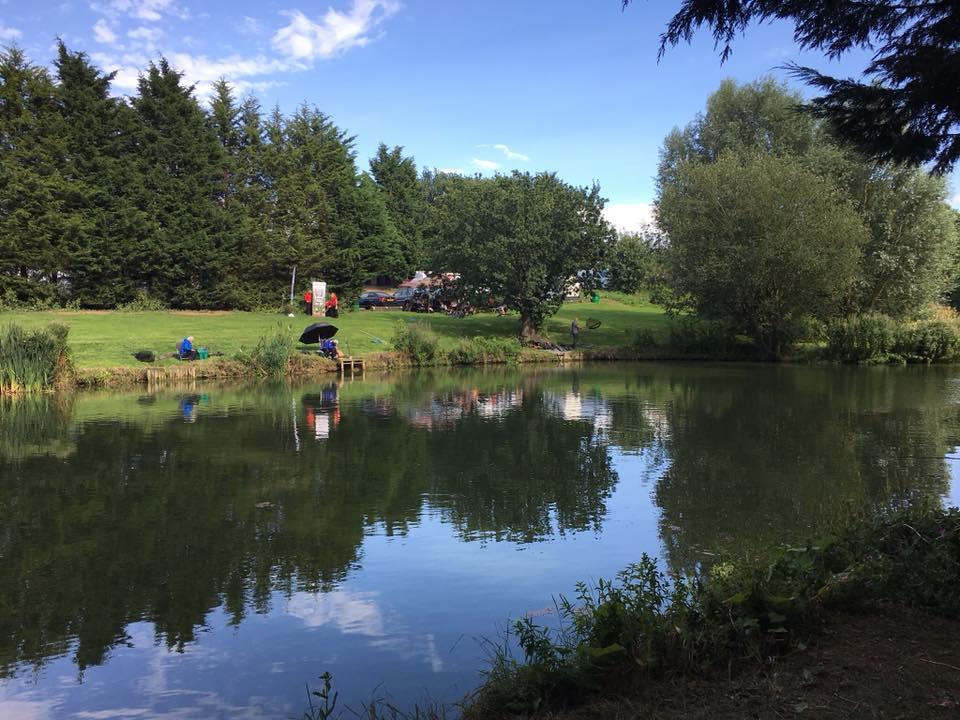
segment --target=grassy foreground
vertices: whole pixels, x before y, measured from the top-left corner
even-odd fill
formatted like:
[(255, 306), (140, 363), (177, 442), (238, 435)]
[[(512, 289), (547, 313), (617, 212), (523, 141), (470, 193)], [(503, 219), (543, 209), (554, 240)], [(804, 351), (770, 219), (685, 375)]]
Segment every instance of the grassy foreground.
[[(69, 342), (76, 368), (143, 367), (131, 354), (140, 350), (151, 350), (159, 354), (172, 352), (177, 341), (188, 335), (194, 336), (195, 344), (231, 357), (243, 350), (251, 350), (260, 338), (283, 327), (295, 339), (307, 325), (322, 318), (312, 318), (299, 314), (293, 318), (271, 313), (165, 311), (155, 312), (65, 311), (0, 312), (0, 326), (16, 323), (26, 329), (38, 328), (55, 321), (69, 326)], [(330, 321), (339, 328), (338, 339), (347, 354), (357, 356), (392, 350), (392, 338), (399, 324), (415, 321), (426, 321), (439, 336), (441, 349), (452, 349), (460, 339), (481, 336), (515, 338), (519, 332), (519, 319), (515, 313), (502, 318), (489, 312), (464, 318), (401, 312), (397, 310), (343, 312), (340, 318)], [(617, 299), (604, 298), (599, 305), (587, 302), (565, 304), (546, 324), (543, 335), (557, 342), (569, 343), (569, 327), (573, 317), (579, 317), (582, 328), (581, 344), (595, 348), (631, 346), (638, 332), (649, 332), (659, 339), (667, 337), (669, 324), (663, 310), (639, 298), (621, 297)], [(586, 329), (586, 318), (598, 319), (602, 324), (595, 330)], [(175, 359), (160, 362), (175, 364)]]

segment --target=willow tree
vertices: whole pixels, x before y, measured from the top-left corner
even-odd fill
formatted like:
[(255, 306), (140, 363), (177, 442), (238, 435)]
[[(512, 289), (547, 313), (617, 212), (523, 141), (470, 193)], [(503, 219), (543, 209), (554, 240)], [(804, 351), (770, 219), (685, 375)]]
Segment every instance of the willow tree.
[(729, 153), (712, 163), (685, 163), (678, 168), (674, 182), (662, 188), (657, 207), (658, 222), (669, 238), (667, 261), (676, 306), (694, 311), (702, 317), (727, 321), (736, 331), (752, 336), (766, 353), (778, 358), (792, 342), (802, 337), (808, 319), (826, 321), (841, 314), (858, 276), (858, 259), (869, 234), (861, 219), (841, 191), (794, 159), (759, 155), (745, 159)]

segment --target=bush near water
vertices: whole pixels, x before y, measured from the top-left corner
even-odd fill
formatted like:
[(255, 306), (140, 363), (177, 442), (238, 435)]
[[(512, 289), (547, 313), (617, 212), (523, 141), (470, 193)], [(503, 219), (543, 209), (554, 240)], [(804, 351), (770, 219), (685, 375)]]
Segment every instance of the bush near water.
[(960, 356), (960, 325), (954, 320), (931, 319), (912, 322), (899, 322), (885, 315), (875, 314), (851, 316), (828, 326), (825, 353), (831, 359), (849, 363), (872, 363), (895, 362), (930, 363), (956, 361)]
[(72, 371), (72, 366), (67, 339), (69, 328), (61, 323), (52, 323), (48, 326), (29, 331), (11, 323), (0, 331), (0, 393), (13, 393), (51, 389), (66, 382)]

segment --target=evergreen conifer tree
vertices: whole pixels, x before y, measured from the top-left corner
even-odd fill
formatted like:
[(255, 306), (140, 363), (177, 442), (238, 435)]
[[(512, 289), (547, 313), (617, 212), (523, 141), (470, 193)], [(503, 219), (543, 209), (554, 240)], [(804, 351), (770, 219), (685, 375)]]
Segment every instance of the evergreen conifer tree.
[(226, 154), (193, 95), (193, 88), (181, 85), (182, 74), (171, 68), (164, 58), (140, 77), (133, 105), (142, 122), (141, 150), (139, 158), (143, 182), (142, 206), (155, 222), (151, 243), (141, 254), (142, 282), (150, 291), (176, 307), (224, 307), (233, 304), (220, 287), (227, 274), (236, 239), (235, 221), (225, 209), (229, 187)]
[(403, 156), (403, 148), (398, 146), (390, 150), (384, 143), (380, 143), (376, 154), (370, 161), (371, 174), (376, 185), (381, 192), (389, 215), (398, 232), (399, 249), (402, 259), (401, 275), (409, 275), (423, 260), (423, 238), (422, 231), (425, 209), (422, 190), (417, 175), (417, 170), (413, 158)]
[(62, 119), (57, 111), (53, 82), (46, 70), (31, 64), (20, 49), (13, 48), (0, 53), (0, 204), (0, 297), (6, 302), (30, 303), (55, 301), (63, 267), (65, 222), (62, 212), (67, 190), (61, 171), (64, 154), (64, 131)]
[(110, 308), (133, 299), (138, 288), (136, 267), (129, 262), (149, 238), (149, 220), (134, 202), (140, 180), (136, 165), (137, 117), (127, 104), (108, 95), (112, 75), (103, 75), (82, 52), (72, 53), (60, 41), (56, 63), (58, 81), (56, 95), (65, 135), (65, 157), (63, 173), (67, 181), (67, 193), (62, 199), (62, 211), (65, 216), (66, 271), (71, 298), (88, 307)]

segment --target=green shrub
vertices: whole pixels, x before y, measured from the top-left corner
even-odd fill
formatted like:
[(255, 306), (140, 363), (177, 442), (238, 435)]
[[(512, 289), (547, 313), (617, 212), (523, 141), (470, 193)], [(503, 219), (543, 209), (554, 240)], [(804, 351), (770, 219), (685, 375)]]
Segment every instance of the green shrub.
[(167, 306), (161, 299), (150, 296), (146, 291), (139, 290), (133, 300), (118, 305), (116, 310), (124, 312), (136, 312), (159, 311), (168, 310)]
[(685, 316), (670, 324), (669, 345), (674, 350), (685, 353), (719, 357), (729, 357), (737, 352), (737, 341), (735, 331), (727, 324), (720, 321), (705, 321), (689, 316)]
[(405, 356), (415, 365), (420, 366), (432, 364), (437, 356), (439, 349), (439, 338), (426, 322), (410, 322), (399, 325), (392, 341), (394, 349)]
[(517, 361), (520, 355), (521, 348), (518, 342), (512, 339), (492, 337), (476, 337), (460, 340), (455, 348), (447, 353), (448, 361), (452, 364), (465, 365), (495, 363), (512, 363)]
[(69, 327), (61, 323), (52, 323), (44, 328), (28, 331), (16, 325), (8, 325), (0, 334), (0, 392), (12, 392), (35, 391), (51, 389), (66, 382), (73, 370), (67, 340)]
[(886, 362), (890, 354), (894, 352), (899, 328), (894, 320), (884, 315), (873, 315), (855, 315), (830, 324), (827, 329), (827, 338), (826, 355), (832, 359), (847, 363)]
[(956, 323), (943, 320), (930, 320), (920, 322), (908, 327), (904, 327), (897, 333), (896, 352), (906, 357), (908, 361), (931, 363), (952, 360), (960, 356), (960, 331)]
[(256, 346), (252, 352), (238, 354), (237, 359), (252, 368), (255, 373), (268, 377), (280, 377), (286, 374), (289, 365), (289, 361), (294, 345), (289, 327), (278, 325), (275, 331), (270, 335), (260, 337)]
[(0, 311), (7, 311), (19, 309), (21, 307), (21, 303), (15, 291), (11, 288), (6, 288), (0, 296)]
[(656, 337), (652, 331), (648, 330), (640, 330), (635, 333), (633, 340), (633, 347), (639, 349), (652, 348), (656, 348), (658, 345)]

